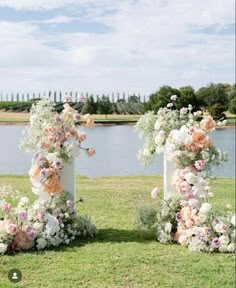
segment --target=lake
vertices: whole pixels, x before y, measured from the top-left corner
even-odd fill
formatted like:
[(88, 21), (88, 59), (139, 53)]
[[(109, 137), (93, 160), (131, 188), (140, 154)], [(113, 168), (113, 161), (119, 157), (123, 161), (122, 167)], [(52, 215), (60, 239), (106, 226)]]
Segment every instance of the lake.
[[(162, 156), (157, 157), (152, 165), (145, 167), (138, 163), (137, 156), (138, 151), (141, 147), (143, 142), (134, 131), (134, 126), (123, 126), (100, 126), (88, 130), (82, 129), (89, 135), (83, 146), (96, 148), (97, 154), (90, 158), (82, 153), (76, 160), (76, 174), (83, 175), (90, 177), (138, 175), (148, 175), (163, 174), (162, 160)], [(32, 155), (21, 151), (18, 148), (22, 132), (26, 126), (0, 126), (0, 135), (2, 135), (0, 143), (0, 174), (27, 174), (31, 164), (31, 159)], [(210, 135), (216, 146), (223, 151), (227, 150), (229, 154), (229, 158), (228, 162), (219, 167), (213, 169), (213, 175), (229, 177), (235, 177), (235, 129), (230, 128), (213, 131)]]

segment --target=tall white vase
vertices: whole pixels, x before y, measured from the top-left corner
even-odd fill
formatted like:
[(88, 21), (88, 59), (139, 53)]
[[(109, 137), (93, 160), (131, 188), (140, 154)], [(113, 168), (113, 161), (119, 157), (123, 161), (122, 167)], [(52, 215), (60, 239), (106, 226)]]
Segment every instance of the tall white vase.
[(68, 198), (73, 201), (75, 201), (76, 186), (75, 167), (75, 161), (73, 157), (72, 159), (70, 159), (68, 163), (64, 163), (63, 165), (63, 169), (61, 175), (61, 182), (63, 187), (63, 191), (67, 192), (69, 193)]
[(174, 172), (176, 169), (175, 165), (171, 162), (167, 160), (167, 155), (168, 154), (164, 153), (163, 161), (164, 169), (164, 186), (163, 184), (164, 190), (164, 199), (166, 200), (170, 198), (175, 192), (175, 191), (172, 184), (172, 180), (174, 173)]

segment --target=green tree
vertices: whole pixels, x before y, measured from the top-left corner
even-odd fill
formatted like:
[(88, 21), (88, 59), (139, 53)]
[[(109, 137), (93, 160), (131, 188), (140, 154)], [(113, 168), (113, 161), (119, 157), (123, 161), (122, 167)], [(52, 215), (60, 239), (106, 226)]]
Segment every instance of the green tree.
[(145, 106), (145, 110), (148, 111), (152, 110), (155, 112), (156, 112), (160, 109), (158, 108), (164, 107), (170, 102), (170, 98), (172, 95), (176, 95), (179, 99), (180, 95), (181, 95), (179, 90), (171, 87), (169, 86), (163, 86), (159, 88), (159, 90), (149, 96), (149, 100), (146, 102)]
[(180, 93), (180, 97), (178, 99), (177, 97), (176, 106), (179, 109), (183, 107), (188, 107), (189, 103), (190, 104), (193, 106), (193, 110), (195, 111), (199, 110), (199, 104), (196, 97), (194, 89), (190, 86), (184, 86), (186, 87), (182, 87), (179, 89)]
[(107, 119), (107, 114), (111, 113), (112, 111), (112, 103), (110, 101), (109, 97), (104, 95), (98, 100), (98, 113), (103, 114), (105, 114), (106, 115), (106, 119)]
[(139, 97), (135, 95), (131, 95), (130, 97), (129, 95), (128, 102), (129, 103), (139, 103), (140, 101), (140, 97)]
[(96, 102), (95, 104), (94, 98), (91, 94), (90, 96), (88, 96), (85, 103), (84, 104), (81, 112), (83, 113), (81, 114), (85, 114), (87, 113), (92, 114), (96, 114), (97, 112), (97, 108), (98, 106)]
[(229, 109), (228, 109), (230, 113), (236, 114), (236, 84), (234, 84), (233, 86), (232, 84), (231, 90), (228, 97), (229, 101)]
[(219, 84), (210, 83), (207, 87), (203, 87), (199, 89), (196, 93), (197, 99), (199, 102), (199, 104), (205, 108), (208, 108), (214, 105), (215, 104), (220, 104), (220, 105), (225, 107), (225, 110), (227, 110), (228, 104), (228, 99), (224, 84), (219, 83)]

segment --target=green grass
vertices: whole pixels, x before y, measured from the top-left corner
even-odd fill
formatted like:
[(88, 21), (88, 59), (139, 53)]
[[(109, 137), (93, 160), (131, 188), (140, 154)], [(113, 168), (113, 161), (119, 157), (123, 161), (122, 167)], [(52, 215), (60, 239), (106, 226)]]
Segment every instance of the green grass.
[[(136, 207), (143, 203), (153, 204), (154, 201), (150, 199), (150, 190), (157, 185), (162, 186), (162, 178), (158, 176), (137, 176), (133, 177), (109, 177), (94, 179), (83, 177), (77, 177), (77, 197), (84, 196), (86, 200), (85, 204), (78, 206), (78, 211), (82, 214), (90, 214), (94, 223), (99, 227), (100, 231), (95, 239), (75, 241), (70, 245), (38, 252), (32, 252), (18, 253), (13, 256), (0, 256), (0, 288), (19, 287), (45, 288), (50, 287), (66, 288), (73, 287), (102, 287), (129, 287), (133, 288), (172, 287), (211, 288), (234, 287), (234, 270), (235, 264), (233, 255), (223, 254), (190, 253), (187, 248), (176, 245), (164, 245), (156, 242), (153, 235), (144, 231), (137, 231), (135, 221)], [(217, 209), (223, 209), (228, 202), (234, 206), (235, 178), (221, 178), (210, 184), (216, 196), (213, 201)], [(24, 194), (34, 199), (33, 195), (30, 191), (30, 186), (28, 176), (6, 176), (0, 176), (0, 184), (10, 184), (18, 188)], [(7, 272), (13, 268), (21, 269), (24, 278), (20, 284), (11, 284), (7, 278)]]

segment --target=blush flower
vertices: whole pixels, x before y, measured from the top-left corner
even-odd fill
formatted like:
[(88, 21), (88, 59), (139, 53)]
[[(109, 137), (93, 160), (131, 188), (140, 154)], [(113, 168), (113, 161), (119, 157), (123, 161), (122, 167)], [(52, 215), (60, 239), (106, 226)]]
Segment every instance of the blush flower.
[(151, 196), (154, 200), (160, 192), (159, 188), (157, 187), (155, 187), (151, 192)]
[(96, 154), (96, 150), (93, 148), (89, 148), (87, 151), (87, 155), (91, 157), (92, 156)]
[(205, 118), (201, 120), (200, 125), (201, 129), (205, 130), (206, 131), (210, 131), (214, 129), (216, 125), (216, 124), (212, 117), (210, 116), (209, 116), (205, 117)]

